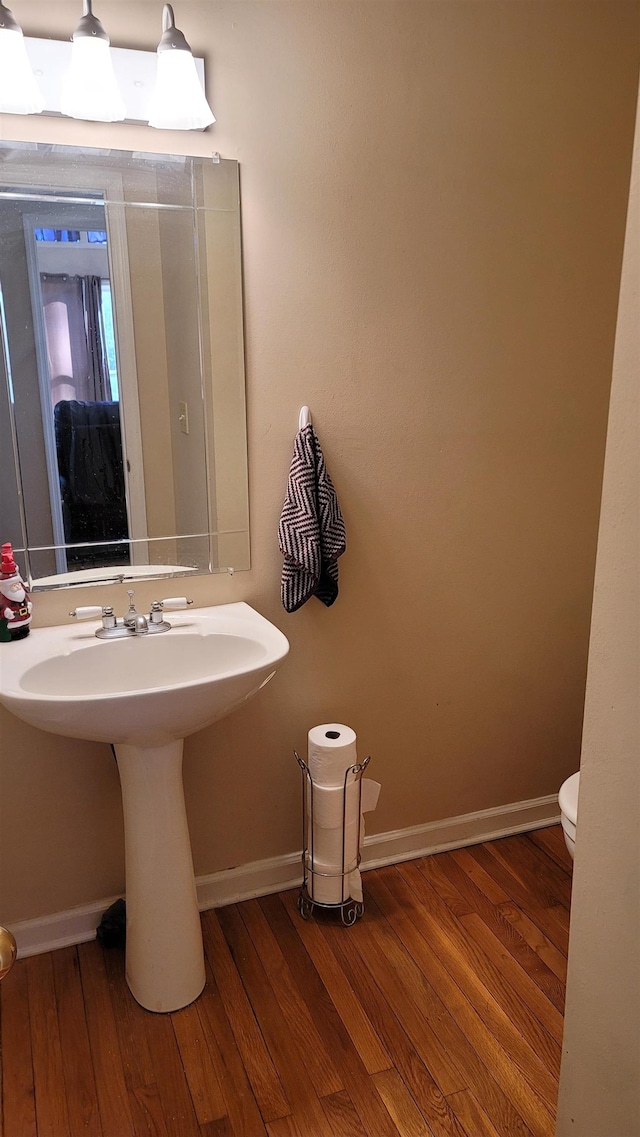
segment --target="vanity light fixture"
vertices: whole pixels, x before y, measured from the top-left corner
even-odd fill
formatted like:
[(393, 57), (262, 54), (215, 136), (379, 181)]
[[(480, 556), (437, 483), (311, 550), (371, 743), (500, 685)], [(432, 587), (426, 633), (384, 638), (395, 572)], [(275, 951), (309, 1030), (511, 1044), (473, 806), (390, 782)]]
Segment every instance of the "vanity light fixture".
[(92, 13), (92, 0), (83, 0), (83, 14), (71, 42), (26, 37), (10, 11), (0, 0), (0, 112), (16, 114), (62, 114), (76, 119), (111, 122), (121, 121), (144, 122), (156, 128), (179, 130), (201, 130), (216, 121), (204, 93), (204, 61), (194, 58), (184, 35), (176, 26), (171, 5), (165, 5), (163, 12), (163, 33), (156, 52), (113, 48), (100, 20)]
[(83, 15), (72, 37), (71, 63), (63, 79), (61, 99), (61, 110), (63, 114), (73, 118), (94, 121), (121, 121), (125, 118), (126, 108), (116, 80), (110, 50), (110, 40), (100, 21), (92, 12), (92, 0), (83, 0)]
[(171, 4), (165, 4), (163, 11), (163, 33), (157, 49), (157, 71), (155, 87), (150, 106), (149, 126), (162, 129), (202, 129), (216, 121), (202, 89), (191, 50), (182, 32), (176, 28), (173, 10)]
[(36, 81), (27, 53), (22, 30), (11, 12), (4, 4), (0, 2), (0, 112), (16, 114), (30, 114), (39, 113), (44, 109), (45, 101)]

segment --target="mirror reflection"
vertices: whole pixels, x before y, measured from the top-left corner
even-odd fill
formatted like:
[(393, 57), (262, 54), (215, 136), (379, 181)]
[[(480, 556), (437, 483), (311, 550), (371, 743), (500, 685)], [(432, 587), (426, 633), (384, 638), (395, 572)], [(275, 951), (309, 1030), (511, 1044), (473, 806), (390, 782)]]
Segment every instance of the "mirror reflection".
[(42, 146), (21, 148), (15, 143), (0, 149), (0, 310), (3, 423), (0, 444), (4, 492), (0, 523), (3, 540), (11, 540), (22, 570), (35, 588), (108, 580), (249, 567), (238, 184), (236, 163), (110, 151), (105, 153)]
[(122, 440), (113, 313), (104, 206), (80, 228), (81, 217), (74, 207), (50, 207), (37, 216), (24, 211), (25, 237), (36, 265), (31, 282), (36, 326), (41, 333), (36, 342), (39, 372), (43, 376), (46, 397), (41, 402), (45, 438), (55, 439), (55, 460), (50, 495), (57, 528), (63, 538), (61, 556), (63, 570), (131, 563)]

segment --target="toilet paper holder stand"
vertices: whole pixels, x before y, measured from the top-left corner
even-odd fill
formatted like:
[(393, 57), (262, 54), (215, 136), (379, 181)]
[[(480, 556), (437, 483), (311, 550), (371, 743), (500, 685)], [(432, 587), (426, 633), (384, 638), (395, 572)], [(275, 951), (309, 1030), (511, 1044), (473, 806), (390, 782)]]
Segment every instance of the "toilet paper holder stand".
[[(304, 920), (310, 919), (315, 909), (339, 912), (342, 923), (346, 926), (352, 926), (364, 913), (364, 901), (357, 900), (349, 895), (349, 876), (361, 863), (362, 789), (362, 775), (370, 761), (370, 756), (363, 761), (353, 764), (345, 771), (342, 792), (342, 854), (340, 871), (334, 872), (321, 872), (315, 867), (314, 848), (314, 785), (309, 766), (294, 749), (294, 755), (302, 773), (302, 821), (303, 831), (302, 854), (303, 879), (297, 903), (298, 910)], [(357, 831), (356, 858), (349, 865), (346, 861), (346, 834), (347, 788), (357, 785)], [(342, 901), (337, 903), (325, 903), (313, 898), (315, 879), (340, 882)]]

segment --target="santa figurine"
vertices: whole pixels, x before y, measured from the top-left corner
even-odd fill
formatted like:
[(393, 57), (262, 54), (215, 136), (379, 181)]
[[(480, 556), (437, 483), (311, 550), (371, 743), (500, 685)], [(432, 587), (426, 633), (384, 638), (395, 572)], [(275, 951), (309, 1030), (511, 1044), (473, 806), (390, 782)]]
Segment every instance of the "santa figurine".
[(4, 543), (1, 550), (0, 579), (0, 642), (8, 642), (24, 638), (29, 634), (32, 615), (32, 604), (15, 562), (11, 543)]

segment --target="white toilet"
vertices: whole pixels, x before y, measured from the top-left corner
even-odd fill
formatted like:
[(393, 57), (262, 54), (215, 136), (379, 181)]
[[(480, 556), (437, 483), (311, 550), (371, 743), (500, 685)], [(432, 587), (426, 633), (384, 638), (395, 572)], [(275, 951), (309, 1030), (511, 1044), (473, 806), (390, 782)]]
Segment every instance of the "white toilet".
[(561, 820), (566, 846), (572, 858), (574, 857), (580, 775), (577, 771), (563, 783), (559, 791), (558, 800), (561, 812)]

